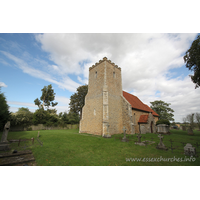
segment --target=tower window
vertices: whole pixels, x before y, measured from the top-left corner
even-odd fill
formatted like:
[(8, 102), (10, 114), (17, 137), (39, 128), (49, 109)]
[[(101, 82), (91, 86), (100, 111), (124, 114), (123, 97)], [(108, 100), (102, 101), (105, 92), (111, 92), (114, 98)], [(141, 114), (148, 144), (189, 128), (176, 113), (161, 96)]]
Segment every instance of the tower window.
[(97, 78), (97, 70), (95, 73), (95, 78)]
[(113, 78), (117, 77), (116, 76), (114, 71), (113, 74)]

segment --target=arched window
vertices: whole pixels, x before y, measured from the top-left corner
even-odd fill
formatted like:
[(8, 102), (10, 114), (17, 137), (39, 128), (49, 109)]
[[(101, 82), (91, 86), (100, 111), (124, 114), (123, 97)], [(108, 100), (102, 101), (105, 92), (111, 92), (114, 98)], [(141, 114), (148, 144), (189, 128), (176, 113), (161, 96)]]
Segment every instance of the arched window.
[(97, 78), (97, 70), (95, 73), (95, 78)]
[(113, 78), (117, 77), (116, 76), (114, 71), (113, 74)]

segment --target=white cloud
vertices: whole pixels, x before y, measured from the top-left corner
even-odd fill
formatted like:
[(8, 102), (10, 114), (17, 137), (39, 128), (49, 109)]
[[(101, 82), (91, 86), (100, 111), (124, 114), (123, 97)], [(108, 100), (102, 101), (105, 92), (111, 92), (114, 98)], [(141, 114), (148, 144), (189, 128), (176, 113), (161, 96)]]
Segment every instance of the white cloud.
[[(8, 105), (10, 106), (9, 110), (12, 112), (17, 112), (18, 110), (18, 108), (24, 107), (28, 107), (31, 112), (36, 112), (34, 111), (38, 109), (38, 105), (37, 107), (34, 103), (23, 102), (13, 101), (7, 101)], [(50, 107), (50, 109), (55, 108), (57, 110), (57, 114), (59, 114), (61, 112), (66, 112), (64, 111), (68, 112), (69, 110), (69, 105), (70, 99), (66, 97), (60, 96), (55, 96), (55, 102), (58, 102), (58, 105), (54, 107)]]
[[(2, 53), (8, 58), (14, 61), (21, 70), (25, 73), (37, 78), (45, 80), (51, 83), (53, 83), (57, 85), (61, 88), (66, 89), (73, 92), (76, 91), (76, 88), (81, 85), (77, 83), (71, 79), (67, 76), (63, 77), (60, 81), (60, 79), (58, 80), (50, 74), (46, 72), (36, 69), (30, 66), (25, 62), (21, 59), (20, 59), (13, 55), (9, 53), (4, 51), (0, 51)], [(55, 69), (55, 66), (54, 67)]]
[(35, 109), (39, 108), (33, 103), (24, 102), (12, 101), (8, 101), (6, 102), (10, 105), (13, 105), (23, 107), (28, 107), (37, 108)]
[[(122, 70), (122, 77), (123, 89), (136, 95), (145, 103), (149, 105), (149, 102), (159, 99), (172, 104), (171, 106), (175, 111), (175, 121), (181, 121), (180, 117), (191, 112), (195, 109), (200, 110), (200, 106), (198, 105), (200, 89), (194, 89), (194, 85), (188, 76), (184, 75), (181, 70), (184, 64), (183, 60), (183, 56), (197, 35), (192, 33), (186, 34), (156, 34), (152, 33), (148, 34), (105, 34), (35, 34), (36, 41), (41, 43), (43, 50), (49, 53), (49, 58), (56, 64), (51, 64), (38, 58), (32, 58), (32, 64), (28, 64), (24, 61), (25, 57), (20, 59), (6, 52), (0, 51), (6, 56), (15, 62), (22, 71), (34, 77), (42, 79), (55, 84), (64, 89), (75, 92), (77, 87), (88, 82), (89, 68), (105, 56), (120, 67)], [(76, 76), (79, 83), (69, 77), (71, 74)], [(168, 71), (172, 69), (177, 69), (179, 73), (178, 77), (174, 72)], [(28, 60), (31, 61), (31, 56), (25, 52), (22, 56), (28, 55)], [(42, 67), (36, 69), (37, 63)]]
[(70, 102), (70, 98), (65, 97), (61, 96), (55, 96), (55, 101), (62, 105), (68, 105)]
[(0, 87), (7, 87), (7, 85), (5, 83), (1, 82), (0, 83)]
[[(194, 89), (194, 85), (188, 76), (185, 78), (181, 72), (181, 68), (184, 64), (183, 59), (183, 55), (191, 45), (197, 34), (189, 33), (191, 34), (157, 34), (151, 33), (149, 34), (40, 34), (36, 35), (37, 41), (41, 43), (44, 51), (48, 52), (52, 61), (56, 63), (56, 64), (62, 72), (67, 74), (69, 73), (76, 74), (79, 81), (82, 82), (81, 73), (88, 80), (89, 68), (105, 56), (122, 68), (122, 75), (123, 89), (136, 95), (147, 104), (151, 101), (159, 99), (172, 104), (171, 106), (175, 111), (175, 121), (181, 121), (181, 116), (190, 113), (195, 109), (200, 110), (199, 101), (200, 89)], [(175, 68), (180, 69), (180, 78), (170, 79), (173, 74), (168, 71)], [(82, 66), (79, 64), (84, 61), (88, 61)]]
[(1, 58), (0, 57), (0, 62), (5, 65), (9, 65), (6, 61)]

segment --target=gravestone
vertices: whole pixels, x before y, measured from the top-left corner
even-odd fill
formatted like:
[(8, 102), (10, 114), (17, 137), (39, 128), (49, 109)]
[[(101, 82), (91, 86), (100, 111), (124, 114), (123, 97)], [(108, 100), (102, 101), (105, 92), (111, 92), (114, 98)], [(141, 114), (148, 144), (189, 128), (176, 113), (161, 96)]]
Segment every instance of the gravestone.
[(157, 147), (155, 148), (160, 149), (167, 150), (167, 148), (164, 144), (163, 141), (164, 135), (163, 137), (160, 133), (158, 136), (160, 140), (160, 141)]
[(39, 136), (40, 132), (39, 130), (38, 133), (37, 137), (40, 137), (40, 134)]
[(184, 148), (184, 154), (190, 156), (194, 156), (196, 153), (196, 148), (194, 147), (189, 143), (188, 142)]
[(127, 142), (128, 141), (126, 137), (126, 127), (124, 126), (122, 130), (123, 130), (124, 136), (121, 141), (123, 142)]
[(191, 127), (188, 127), (188, 131), (187, 129), (188, 133), (188, 135), (194, 135), (193, 131)]
[(163, 134), (167, 134), (170, 133), (169, 128), (169, 126), (165, 124), (160, 124), (158, 125), (157, 126), (157, 133)]
[(10, 122), (9, 121), (5, 124), (4, 128), (1, 140), (1, 143), (8, 143), (7, 139), (8, 133), (10, 129)]
[(9, 142), (7, 140), (8, 133), (10, 129), (10, 122), (9, 121), (5, 124), (4, 128), (0, 144), (0, 150), (8, 150), (9, 148)]

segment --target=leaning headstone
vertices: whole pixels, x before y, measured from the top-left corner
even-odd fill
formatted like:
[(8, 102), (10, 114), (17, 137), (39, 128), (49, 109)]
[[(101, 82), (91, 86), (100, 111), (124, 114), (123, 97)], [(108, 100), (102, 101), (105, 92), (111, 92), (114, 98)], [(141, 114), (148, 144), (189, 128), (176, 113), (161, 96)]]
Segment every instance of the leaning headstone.
[(0, 144), (0, 150), (8, 150), (9, 148), (9, 142), (7, 140), (8, 133), (10, 129), (10, 122), (9, 121), (5, 124), (4, 128)]
[(40, 132), (39, 130), (38, 133), (37, 137), (40, 137), (40, 134), (39, 136)]
[(188, 130), (188, 135), (194, 135), (193, 131), (191, 127), (189, 127)]
[(3, 133), (1, 140), (1, 143), (8, 143), (7, 139), (8, 133), (10, 129), (10, 122), (9, 121), (5, 124), (4, 128)]
[(184, 154), (190, 156), (194, 156), (196, 153), (196, 148), (194, 147), (189, 143), (188, 142), (184, 148)]
[(157, 147), (155, 148), (160, 149), (167, 150), (167, 148), (164, 144), (163, 141), (164, 135), (163, 137), (160, 133), (158, 136), (160, 140), (160, 141)]

